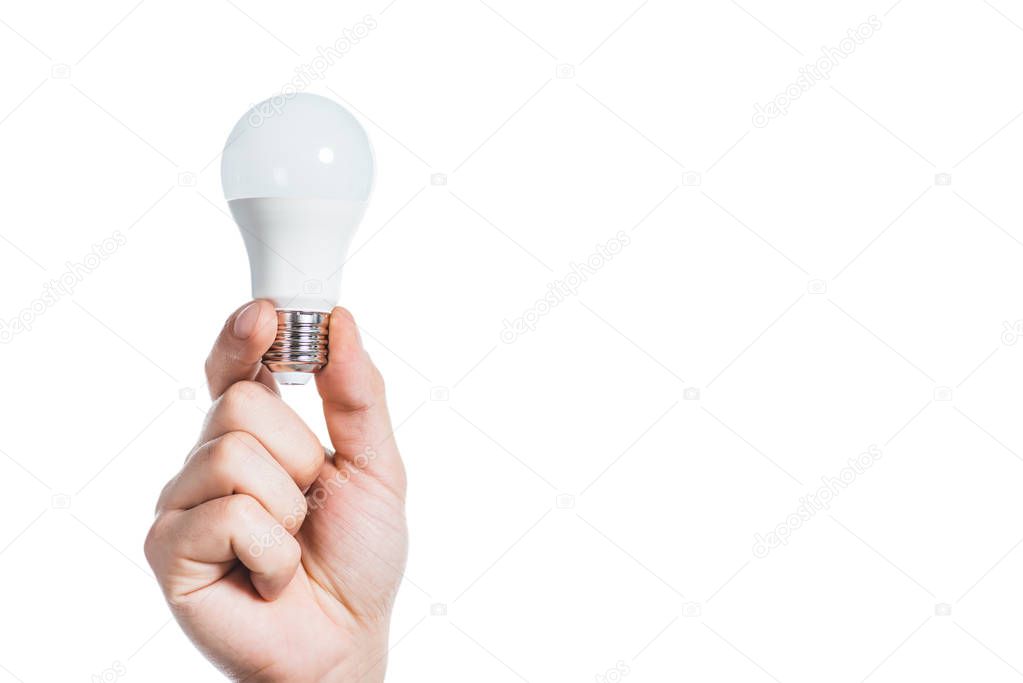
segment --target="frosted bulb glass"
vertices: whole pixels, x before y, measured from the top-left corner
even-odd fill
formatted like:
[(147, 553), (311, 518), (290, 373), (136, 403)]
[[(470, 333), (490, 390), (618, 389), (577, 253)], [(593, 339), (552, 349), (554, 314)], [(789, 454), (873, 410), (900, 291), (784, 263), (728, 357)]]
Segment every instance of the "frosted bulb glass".
[(259, 103), (240, 119), (229, 136), (222, 158), (222, 181), (226, 200), (265, 198), (333, 199), (366, 202), (369, 196), (374, 174), (373, 153), (365, 130), (349, 112), (334, 101), (317, 95), (302, 93), (288, 97), (282, 96)]
[(222, 156), (221, 172), (224, 191), (232, 215), (240, 228), (249, 257), (253, 297), (272, 300), (278, 311), (278, 340), (264, 358), (264, 362), (283, 383), (303, 383), (326, 363), (328, 314), (339, 298), (342, 267), (352, 238), (363, 215), (373, 183), (374, 163), (371, 145), (364, 129), (348, 111), (328, 98), (303, 93), (269, 99), (256, 105), (240, 119), (230, 134)]

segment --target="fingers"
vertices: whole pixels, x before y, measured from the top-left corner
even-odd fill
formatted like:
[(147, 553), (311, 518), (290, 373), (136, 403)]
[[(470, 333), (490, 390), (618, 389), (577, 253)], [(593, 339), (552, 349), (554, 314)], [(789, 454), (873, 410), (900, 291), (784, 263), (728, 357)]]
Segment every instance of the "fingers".
[(276, 390), (272, 375), (261, 363), (262, 356), (274, 342), (277, 326), (275, 310), (271, 301), (258, 300), (249, 303), (239, 309), (228, 318), (206, 362), (206, 374), (211, 396), (215, 399), (222, 395), (233, 383), (245, 380), (257, 380)]
[(249, 570), (253, 586), (264, 599), (272, 600), (279, 596), (293, 578), (301, 560), (301, 549), (297, 541), (251, 496), (238, 494), (209, 501), (189, 510), (171, 512), (158, 518), (146, 540), (146, 555), (168, 597), (172, 601), (215, 582), (229, 572), (237, 558)]
[(255, 437), (245, 432), (229, 432), (202, 445), (191, 455), (182, 471), (165, 488), (157, 505), (157, 512), (191, 509), (213, 499), (239, 494), (245, 494), (257, 500), (269, 514), (291, 534), (298, 530), (307, 512), (307, 502), (302, 492), (288, 473)]
[(336, 307), (330, 316), (328, 363), (317, 375), (317, 387), (323, 401), (326, 423), (336, 455), (362, 469), (372, 472), (403, 495), (405, 488), (405, 472), (395, 444), (386, 402), (383, 379), (366, 352), (352, 314), (344, 308)]
[(307, 505), (303, 492), (314, 480), (324, 463), (324, 452), (315, 436), (290, 408), (266, 386), (253, 381), (239, 381), (227, 388), (209, 411), (199, 446), (187, 461), (181, 473), (166, 486), (158, 505), (158, 516), (146, 542), (146, 554), (171, 602), (220, 580), (240, 562), (249, 570), (253, 587), (265, 599), (274, 600), (293, 578), (301, 557), (300, 545), (293, 537), (306, 517)]
[(262, 446), (304, 492), (314, 480), (324, 463), (324, 451), (316, 436), (295, 412), (277, 395), (262, 384), (251, 381), (241, 381), (230, 386), (209, 410), (199, 442), (207, 442), (234, 432), (247, 432)]

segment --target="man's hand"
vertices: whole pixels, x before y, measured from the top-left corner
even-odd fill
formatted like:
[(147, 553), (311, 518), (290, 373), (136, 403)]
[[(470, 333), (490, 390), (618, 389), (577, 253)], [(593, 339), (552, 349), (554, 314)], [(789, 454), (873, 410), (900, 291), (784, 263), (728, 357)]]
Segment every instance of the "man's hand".
[(384, 676), (390, 613), (406, 560), (407, 534), (404, 516), (405, 474), (394, 440), (386, 405), (382, 378), (366, 354), (351, 314), (337, 307), (330, 318), (328, 365), (316, 376), (334, 455), (327, 455), (310, 429), (279, 397), (272, 375), (259, 361), (277, 334), (274, 308), (267, 300), (248, 304), (228, 319), (205, 366), (213, 402), (199, 439), (180, 472), (164, 489), (157, 504), (157, 515), (144, 548), (177, 621), (200, 650), (233, 679), (251, 681), (380, 681)]

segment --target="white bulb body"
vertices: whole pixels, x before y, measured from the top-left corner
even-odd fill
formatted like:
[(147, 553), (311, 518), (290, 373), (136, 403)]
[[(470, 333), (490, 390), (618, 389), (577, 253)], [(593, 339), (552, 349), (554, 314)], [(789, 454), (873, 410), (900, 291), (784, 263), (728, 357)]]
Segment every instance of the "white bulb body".
[(329, 312), (339, 299), (343, 266), (353, 237), (366, 208), (366, 203), (335, 199), (268, 198), (249, 198), (228, 201), (231, 213), (240, 229), (248, 255), (253, 298), (271, 300), (277, 309)]

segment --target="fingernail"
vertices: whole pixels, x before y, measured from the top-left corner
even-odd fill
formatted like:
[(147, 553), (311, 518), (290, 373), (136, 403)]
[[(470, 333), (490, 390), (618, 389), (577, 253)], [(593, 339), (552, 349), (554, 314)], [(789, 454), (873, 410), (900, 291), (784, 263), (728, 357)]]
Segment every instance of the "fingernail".
[(236, 317), (233, 327), (233, 334), (240, 339), (246, 339), (250, 337), (255, 330), (259, 315), (259, 306), (257, 302), (252, 302), (243, 309)]

